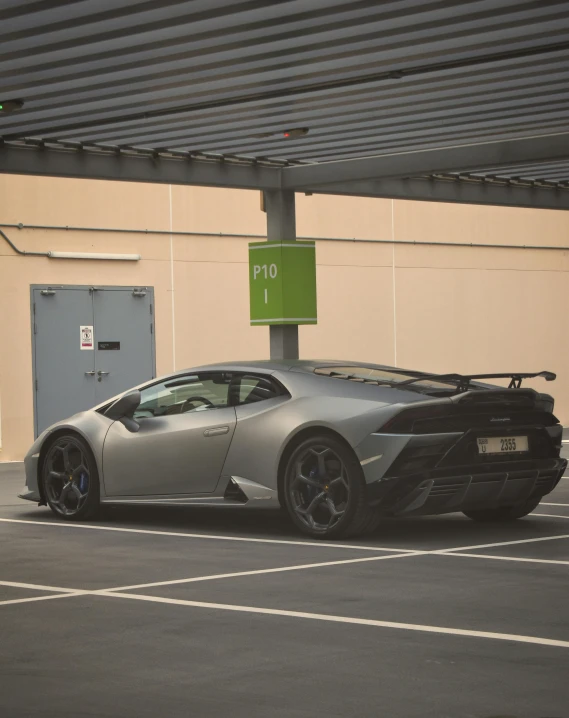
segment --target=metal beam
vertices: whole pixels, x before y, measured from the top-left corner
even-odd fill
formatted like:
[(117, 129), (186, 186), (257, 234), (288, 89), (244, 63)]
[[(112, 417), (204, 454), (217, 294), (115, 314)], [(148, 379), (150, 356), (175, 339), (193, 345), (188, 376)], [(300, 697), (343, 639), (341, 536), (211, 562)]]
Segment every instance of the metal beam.
[(441, 180), (425, 178), (387, 180), (379, 182), (375, 181), (354, 182), (341, 185), (321, 185), (311, 187), (310, 191), (319, 194), (326, 194), (360, 196), (409, 200), (521, 207), (540, 209), (569, 210), (569, 190), (507, 185), (488, 182), (476, 182), (456, 180)]
[[(296, 241), (295, 198), (294, 192), (266, 191), (264, 195), (267, 218), (267, 241)], [(269, 326), (270, 334), (270, 359), (282, 359), (293, 360), (299, 358), (298, 325), (273, 325)]]
[(569, 158), (569, 132), (512, 140), (504, 140), (381, 155), (356, 159), (319, 163), (285, 168), (282, 173), (282, 189), (311, 189), (316, 185), (341, 183), (357, 181), (410, 177), (441, 172), (471, 171), (484, 166), (526, 164), (530, 162), (546, 162)]
[[(180, 158), (172, 159), (159, 155), (138, 156), (75, 150), (64, 151), (47, 147), (17, 147), (6, 144), (0, 147), (0, 173), (23, 174), (80, 178), (147, 182), (265, 190), (270, 211), (268, 221), (276, 229), (269, 228), (269, 235), (277, 239), (283, 237), (290, 240), (294, 238), (294, 204), (291, 211), (290, 198), (294, 191), (279, 192), (281, 180), (292, 169), (214, 161), (203, 161)], [(375, 181), (357, 181), (334, 184), (314, 183), (305, 189), (316, 193), (431, 201), (569, 210), (569, 190), (507, 185), (488, 182), (446, 181), (416, 178)], [(304, 165), (297, 168), (328, 167), (341, 163), (324, 163), (320, 165)], [(495, 168), (497, 163), (487, 163)]]
[(168, 158), (159, 153), (135, 155), (121, 152), (116, 154), (78, 149), (63, 150), (46, 147), (18, 147), (0, 144), (0, 173), (111, 180), (134, 181), (157, 183), (227, 187), (242, 189), (275, 189), (280, 187), (280, 169), (276, 167), (262, 166), (255, 164), (236, 164), (224, 161), (204, 161), (181, 157), (177, 158)]

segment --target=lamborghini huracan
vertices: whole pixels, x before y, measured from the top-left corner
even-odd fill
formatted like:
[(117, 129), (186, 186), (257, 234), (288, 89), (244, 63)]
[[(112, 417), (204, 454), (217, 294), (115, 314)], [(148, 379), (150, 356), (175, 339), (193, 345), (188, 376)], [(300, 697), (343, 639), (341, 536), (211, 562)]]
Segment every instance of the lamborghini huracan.
[[(20, 497), (49, 506), (57, 516), (71, 521), (92, 518), (102, 504), (197, 505), (232, 507), (281, 507), (300, 530), (314, 537), (331, 538), (371, 532), (384, 517), (462, 512), (475, 521), (503, 521), (521, 518), (532, 512), (563, 475), (567, 462), (560, 458), (562, 427), (553, 414), (553, 397), (521, 386), (524, 378), (556, 379), (552, 372), (481, 375), (435, 374), (356, 362), (299, 360), (240, 362), (202, 366), (150, 381), (96, 407), (51, 426), (38, 437), (25, 458), (26, 485)], [(485, 383), (490, 379), (510, 381), (507, 387)]]

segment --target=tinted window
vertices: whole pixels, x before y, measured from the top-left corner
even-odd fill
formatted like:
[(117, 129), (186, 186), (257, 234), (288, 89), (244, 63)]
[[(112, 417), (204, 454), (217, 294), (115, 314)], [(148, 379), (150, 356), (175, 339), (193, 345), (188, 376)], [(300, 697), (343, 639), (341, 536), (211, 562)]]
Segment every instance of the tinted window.
[(252, 375), (241, 375), (236, 377), (232, 385), (232, 397), (235, 404), (248, 404), (276, 397), (284, 393), (278, 384), (269, 378)]
[(135, 413), (135, 418), (140, 418), (171, 415), (201, 411), (205, 411), (228, 406), (229, 386), (231, 377), (224, 373), (197, 374), (171, 378), (165, 381), (147, 388), (141, 392), (142, 401)]

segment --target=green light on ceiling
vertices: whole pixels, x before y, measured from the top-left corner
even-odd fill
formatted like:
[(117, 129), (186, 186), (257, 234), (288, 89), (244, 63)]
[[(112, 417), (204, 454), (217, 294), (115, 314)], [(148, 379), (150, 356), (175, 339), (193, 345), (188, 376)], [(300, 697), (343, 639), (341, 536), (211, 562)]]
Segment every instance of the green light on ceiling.
[(6, 114), (18, 110), (22, 108), (24, 104), (23, 100), (6, 100), (0, 101), (0, 112)]

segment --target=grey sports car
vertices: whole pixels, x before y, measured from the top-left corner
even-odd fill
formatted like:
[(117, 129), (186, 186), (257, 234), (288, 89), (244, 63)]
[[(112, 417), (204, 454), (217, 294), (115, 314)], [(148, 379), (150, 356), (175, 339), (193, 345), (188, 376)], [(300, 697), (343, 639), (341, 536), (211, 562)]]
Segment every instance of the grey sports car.
[[(369, 532), (386, 516), (438, 514), (461, 511), (473, 520), (512, 520), (529, 514), (557, 484), (568, 463), (559, 457), (563, 430), (553, 413), (553, 397), (520, 386), (524, 378), (540, 376), (550, 382), (555, 374), (437, 375), (357, 362), (305, 361), (241, 362), (203, 366), (156, 379), (103, 404), (52, 426), (38, 437), (25, 459), (26, 487), (20, 497), (48, 505), (57, 516), (73, 521), (93, 517), (101, 504), (210, 505), (232, 507), (282, 507), (300, 530), (312, 536), (330, 538)], [(489, 378), (510, 379), (508, 388), (480, 383)]]

